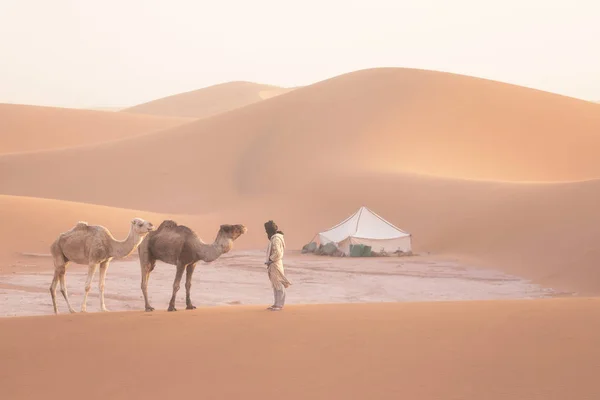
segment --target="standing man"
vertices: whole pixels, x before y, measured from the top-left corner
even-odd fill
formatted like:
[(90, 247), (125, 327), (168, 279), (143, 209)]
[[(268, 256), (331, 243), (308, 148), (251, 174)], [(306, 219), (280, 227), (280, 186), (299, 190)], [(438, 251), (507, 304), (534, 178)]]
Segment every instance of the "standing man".
[(284, 272), (283, 259), (285, 247), (283, 232), (279, 231), (276, 223), (269, 219), (264, 225), (269, 241), (269, 243), (266, 254), (266, 262), (268, 275), (272, 285), (274, 293), (274, 304), (266, 309), (273, 311), (281, 311), (285, 302), (285, 289), (291, 285), (291, 282), (285, 277)]

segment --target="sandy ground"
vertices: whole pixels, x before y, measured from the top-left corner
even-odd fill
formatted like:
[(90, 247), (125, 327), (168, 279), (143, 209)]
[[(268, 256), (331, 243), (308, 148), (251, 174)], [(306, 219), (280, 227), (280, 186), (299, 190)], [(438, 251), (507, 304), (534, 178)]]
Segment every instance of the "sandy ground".
[[(462, 264), (457, 260), (423, 256), (365, 259), (321, 257), (291, 253), (286, 259), (286, 272), (293, 285), (288, 291), (287, 304), (294, 304), (470, 300), (532, 298), (554, 296), (560, 293), (513, 276)], [(191, 295), (196, 306), (245, 305), (272, 304), (272, 292), (262, 264), (264, 257), (261, 251), (235, 251), (209, 264), (200, 264), (195, 271)], [(48, 288), (53, 274), (50, 268), (40, 268), (41, 264), (51, 265), (50, 258), (32, 258), (27, 264), (20, 264), (19, 273), (0, 275), (0, 316), (47, 315), (53, 312)], [(140, 288), (140, 271), (138, 261), (113, 261), (109, 270), (105, 292), (106, 306), (112, 311), (143, 310), (144, 303)], [(166, 309), (171, 296), (175, 267), (159, 262), (149, 283), (150, 302), (157, 309)], [(70, 265), (67, 274), (67, 287), (72, 304), (76, 310), (80, 309), (84, 285), (87, 275), (87, 267)], [(99, 311), (97, 273), (88, 300), (88, 312)], [(185, 290), (183, 283), (177, 297), (179, 309), (185, 309)], [(59, 291), (58, 298), (60, 312), (69, 312)]]
[(280, 313), (269, 312), (258, 306), (218, 307), (170, 313), (163, 311), (11, 318), (0, 318), (0, 382), (3, 398), (14, 400), (37, 398), (107, 400), (194, 398), (223, 399), (338, 399), (501, 400), (594, 400), (600, 397), (600, 386), (597, 378), (600, 371), (599, 299), (545, 299), (504, 301), (307, 305), (295, 305)]

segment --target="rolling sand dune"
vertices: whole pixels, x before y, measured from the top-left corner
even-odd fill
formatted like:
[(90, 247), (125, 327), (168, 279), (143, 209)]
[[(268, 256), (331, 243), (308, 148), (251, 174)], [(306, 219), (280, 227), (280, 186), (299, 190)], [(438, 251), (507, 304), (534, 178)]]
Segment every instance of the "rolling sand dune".
[(136, 113), (158, 115), (203, 118), (222, 113), (286, 93), (294, 89), (240, 81), (242, 82), (229, 82), (162, 98), (120, 110), (129, 113)]
[(425, 400), (451, 399), (472, 400), (526, 399), (531, 400), (595, 399), (599, 397), (600, 322), (597, 299), (553, 299), (547, 300), (290, 306), (285, 313), (267, 313), (260, 307), (201, 308), (194, 311), (141, 313), (121, 313), (12, 318), (0, 319), (0, 351), (4, 361), (0, 365), (0, 383), (4, 397), (13, 400), (37, 398), (62, 399), (85, 397), (90, 400), (143, 398), (148, 400), (185, 397), (263, 399), (283, 396), (287, 399), (366, 399), (401, 398)]
[[(126, 140), (69, 150), (0, 158), (1, 193), (48, 197), (138, 208), (146, 205), (123, 204), (119, 201), (80, 193), (88, 198), (73, 198), (65, 184), (75, 178), (95, 177), (100, 183), (110, 179), (132, 203), (156, 190), (171, 193), (176, 189), (180, 197), (211, 197), (207, 192), (221, 193), (219, 197), (263, 193), (284, 184), (300, 180), (333, 179), (340, 173), (372, 171), (429, 174), (452, 178), (520, 181), (568, 181), (600, 178), (600, 167), (596, 155), (600, 149), (600, 114), (596, 105), (583, 101), (496, 82), (437, 72), (396, 69), (376, 69), (348, 74), (290, 92), (286, 95), (172, 129)], [(130, 159), (133, 149), (144, 151), (153, 162), (141, 168), (117, 173), (131, 165)], [(65, 177), (51, 192), (36, 185), (48, 171)], [(112, 166), (97, 172), (96, 164), (109, 158)], [(132, 180), (145, 183), (144, 188), (129, 184)], [(44, 167), (39, 170), (23, 168), (28, 165)], [(281, 160), (277, 169), (272, 164), (274, 159)], [(202, 176), (209, 168), (213, 177)]]
[(67, 147), (114, 140), (177, 126), (194, 120), (190, 118), (158, 117), (121, 114), (111, 112), (9, 104), (0, 104), (0, 154), (62, 148)]
[[(600, 115), (596, 104), (506, 84), (450, 74), (418, 70), (376, 69), (343, 75), (276, 98), (165, 131), (77, 148), (0, 157), (0, 193), (23, 196), (43, 197), (172, 214), (210, 214), (214, 221), (238, 221), (252, 227), (239, 248), (263, 246), (262, 221), (274, 217), (284, 228), (289, 245), (298, 249), (318, 231), (332, 226), (364, 204), (413, 234), (416, 251), (446, 252), (567, 290), (588, 294), (600, 292), (599, 253), (594, 244), (599, 235), (600, 217), (594, 201), (600, 194), (600, 180), (582, 181), (600, 177), (597, 155), (600, 150)], [(560, 183), (523, 183), (529, 181), (581, 181)]]

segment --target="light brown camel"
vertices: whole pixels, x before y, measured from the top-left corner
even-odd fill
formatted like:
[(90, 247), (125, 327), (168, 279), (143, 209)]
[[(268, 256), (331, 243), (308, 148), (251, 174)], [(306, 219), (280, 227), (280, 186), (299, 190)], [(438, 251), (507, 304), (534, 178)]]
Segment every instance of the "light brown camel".
[(104, 300), (105, 277), (109, 263), (114, 258), (122, 258), (133, 252), (147, 234), (154, 229), (152, 223), (139, 218), (133, 218), (128, 237), (123, 241), (119, 241), (114, 238), (108, 229), (102, 226), (94, 225), (89, 225), (85, 222), (78, 222), (73, 228), (68, 231), (61, 233), (51, 246), (51, 251), (55, 268), (54, 277), (50, 289), (55, 314), (58, 314), (56, 299), (56, 286), (60, 279), (61, 292), (71, 313), (76, 312), (70, 304), (65, 283), (66, 268), (69, 262), (88, 265), (88, 275), (85, 287), (85, 292), (81, 308), (81, 312), (86, 312), (87, 297), (90, 290), (92, 279), (98, 265), (100, 266), (99, 281), (100, 302), (102, 311), (107, 311)]
[(186, 309), (196, 309), (191, 301), (190, 294), (192, 277), (197, 261), (203, 261), (208, 263), (215, 260), (223, 254), (229, 252), (233, 245), (233, 241), (248, 231), (244, 225), (221, 225), (213, 244), (206, 244), (197, 236), (195, 232), (186, 226), (180, 225), (171, 220), (165, 220), (155, 231), (150, 233), (142, 242), (138, 249), (141, 268), (141, 287), (145, 302), (145, 311), (154, 311), (148, 300), (147, 288), (150, 273), (154, 269), (156, 261), (159, 260), (177, 267), (173, 288), (172, 296), (169, 304), (168, 311), (177, 311), (175, 307), (175, 301), (184, 270), (186, 270)]

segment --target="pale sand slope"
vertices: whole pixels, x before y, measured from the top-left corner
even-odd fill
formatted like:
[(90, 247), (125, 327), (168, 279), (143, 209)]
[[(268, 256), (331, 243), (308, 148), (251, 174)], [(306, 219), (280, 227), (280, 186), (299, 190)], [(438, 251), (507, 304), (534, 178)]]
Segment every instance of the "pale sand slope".
[(93, 143), (97, 143), (134, 136), (144, 133), (175, 127), (194, 120), (190, 118), (159, 117), (122, 114), (111, 112), (11, 104), (0, 104), (0, 154), (61, 148)]
[(241, 81), (236, 81), (216, 85), (192, 91), (169, 96), (131, 107), (122, 109), (121, 112), (157, 115), (203, 118), (222, 113), (257, 102), (286, 93), (294, 89)]
[(425, 400), (451, 399), (470, 400), (526, 399), (531, 400), (597, 399), (600, 395), (597, 377), (600, 372), (600, 318), (597, 312), (599, 299), (553, 299), (547, 300), (290, 306), (282, 313), (269, 313), (258, 307), (208, 308), (177, 312), (85, 314), (0, 319), (0, 353), (4, 356), (0, 368), (0, 383), (4, 397), (13, 400), (38, 398), (53, 399), (159, 399), (183, 398), (238, 399), (376, 399), (401, 398)]

